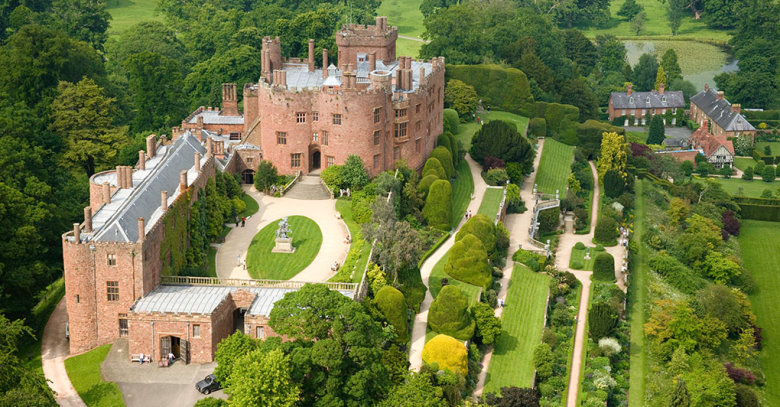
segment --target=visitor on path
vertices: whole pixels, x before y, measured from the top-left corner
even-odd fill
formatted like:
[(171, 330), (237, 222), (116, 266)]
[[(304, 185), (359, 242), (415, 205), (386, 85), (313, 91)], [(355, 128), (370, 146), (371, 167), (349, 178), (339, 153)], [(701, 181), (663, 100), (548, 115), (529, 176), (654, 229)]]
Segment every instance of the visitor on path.
[(174, 358), (174, 354), (173, 353), (169, 352), (168, 356), (166, 357), (168, 357), (168, 361), (169, 365), (173, 363)]
[(238, 262), (238, 266), (241, 266), (242, 264), (242, 260), (240, 255), (238, 255), (237, 260)]
[(245, 258), (242, 262), (243, 269), (245, 270), (247, 269), (247, 265), (246, 260)]
[(241, 222), (241, 227), (245, 227), (246, 218), (244, 217), (242, 217)]
[(237, 215), (235, 218), (235, 227), (238, 227), (239, 225), (239, 218)]

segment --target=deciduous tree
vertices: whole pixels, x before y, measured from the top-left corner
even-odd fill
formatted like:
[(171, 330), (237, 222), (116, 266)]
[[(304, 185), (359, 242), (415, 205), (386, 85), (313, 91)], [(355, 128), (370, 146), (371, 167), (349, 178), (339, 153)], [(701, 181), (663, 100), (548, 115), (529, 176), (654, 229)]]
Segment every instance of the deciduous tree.
[(230, 405), (245, 407), (262, 405), (286, 407), (297, 406), (300, 390), (296, 384), (292, 382), (290, 356), (285, 355), (280, 349), (275, 349), (265, 353), (259, 349), (243, 355), (236, 360), (231, 374), (224, 383), (226, 393), (230, 394)]

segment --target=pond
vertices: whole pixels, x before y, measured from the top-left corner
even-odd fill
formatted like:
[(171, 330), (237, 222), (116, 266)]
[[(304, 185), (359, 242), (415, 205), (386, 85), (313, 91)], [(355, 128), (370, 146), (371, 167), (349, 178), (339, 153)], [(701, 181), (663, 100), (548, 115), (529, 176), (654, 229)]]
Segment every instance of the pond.
[(627, 59), (632, 66), (636, 65), (641, 55), (645, 53), (655, 54), (659, 62), (664, 52), (670, 48), (674, 49), (678, 56), (678, 60), (684, 79), (694, 84), (697, 90), (703, 89), (705, 83), (709, 83), (710, 87), (715, 87), (714, 77), (723, 72), (730, 72), (738, 70), (736, 62), (722, 49), (715, 45), (692, 41), (658, 41), (624, 41), (627, 52)]

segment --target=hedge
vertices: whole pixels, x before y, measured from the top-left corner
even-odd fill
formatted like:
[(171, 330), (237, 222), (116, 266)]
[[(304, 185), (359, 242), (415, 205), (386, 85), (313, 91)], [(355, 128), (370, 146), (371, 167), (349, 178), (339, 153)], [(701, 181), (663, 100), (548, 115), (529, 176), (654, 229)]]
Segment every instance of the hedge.
[(459, 124), (460, 122), (458, 112), (453, 109), (448, 108), (443, 110), (443, 130), (454, 134), (458, 132)]
[(387, 285), (379, 290), (375, 297), (375, 303), (389, 323), (394, 327), (397, 335), (397, 341), (400, 343), (406, 343), (408, 340), (407, 305), (403, 293), (391, 286)]
[(437, 175), (433, 174), (429, 174), (421, 179), (417, 187), (418, 191), (423, 192), (425, 197), (427, 196), (430, 186), (436, 181), (440, 179)]
[(614, 258), (610, 253), (602, 252), (595, 256), (593, 268), (593, 280), (608, 281), (612, 282), (616, 281), (615, 276)]
[(579, 110), (576, 106), (564, 104), (541, 102), (536, 102), (534, 109), (534, 117), (541, 117), (545, 118), (546, 128), (546, 134), (568, 145), (577, 145), (577, 132), (579, 117)]
[(422, 171), (422, 178), (432, 174), (437, 176), (440, 180), (448, 180), (447, 174), (443, 166), (439, 160), (431, 156), (426, 162)]
[(534, 102), (527, 77), (521, 70), (514, 68), (505, 68), (498, 65), (446, 65), (446, 80), (457, 79), (473, 86), (484, 104), (498, 110), (502, 110), (530, 117), (533, 113)]
[(546, 137), (547, 133), (546, 121), (544, 117), (537, 117), (529, 119), (528, 130), (528, 135), (534, 137), (540, 138), (542, 137)]
[(451, 188), (450, 182), (440, 179), (433, 182), (429, 189), (425, 204), (423, 208), (423, 215), (428, 225), (435, 228), (445, 231), (449, 231), (451, 227), (452, 217)]
[(581, 149), (585, 156), (595, 157), (600, 151), (602, 137), (604, 132), (615, 132), (621, 135), (625, 135), (625, 129), (621, 127), (609, 125), (608, 123), (601, 122), (594, 120), (588, 120), (577, 127), (578, 149)]
[(768, 205), (740, 204), (740, 212), (742, 219), (748, 219), (770, 221), (780, 222), (780, 206)]
[(468, 309), (468, 300), (458, 287), (451, 285), (445, 285), (441, 290), (436, 298), (431, 305), (428, 315), (427, 321), (430, 328), (437, 333), (448, 335), (461, 340), (469, 340), (474, 336), (475, 324)]
[(452, 159), (452, 154), (450, 150), (443, 146), (440, 146), (433, 149), (431, 153), (430, 158), (434, 158), (439, 161), (443, 168), (446, 174), (446, 179), (452, 179), (455, 173), (455, 170)]
[(425, 363), (430, 365), (436, 363), (440, 369), (445, 369), (464, 376), (468, 373), (468, 353), (466, 348), (463, 343), (452, 337), (447, 335), (439, 334), (426, 343), (423, 349), (422, 358)]
[(496, 235), (496, 228), (491, 218), (483, 214), (476, 214), (466, 221), (454, 238), (456, 242), (462, 240), (466, 235), (470, 234), (476, 237), (483, 245), (486, 251), (490, 255), (495, 251)]
[(461, 239), (455, 242), (449, 252), (449, 257), (444, 269), (447, 274), (457, 280), (487, 289), (492, 282), (492, 271), (488, 259), (488, 255), (483, 245), (478, 238), (470, 234), (468, 234)]
[(535, 272), (539, 272), (544, 269), (546, 258), (545, 256), (521, 249), (519, 249), (513, 254), (512, 259), (513, 261), (518, 262), (525, 265)]

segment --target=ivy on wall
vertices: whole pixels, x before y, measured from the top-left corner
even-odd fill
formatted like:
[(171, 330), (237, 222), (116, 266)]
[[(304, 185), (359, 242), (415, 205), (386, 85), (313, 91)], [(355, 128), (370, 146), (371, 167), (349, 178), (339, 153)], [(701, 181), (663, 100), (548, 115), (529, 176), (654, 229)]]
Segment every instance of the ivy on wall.
[(163, 221), (164, 225), (163, 238), (160, 247), (160, 253), (162, 265), (162, 276), (179, 275), (181, 270), (183, 270), (187, 264), (187, 247), (189, 244), (187, 233), (190, 211), (191, 192), (187, 191), (185, 196), (177, 199), (165, 215)]

